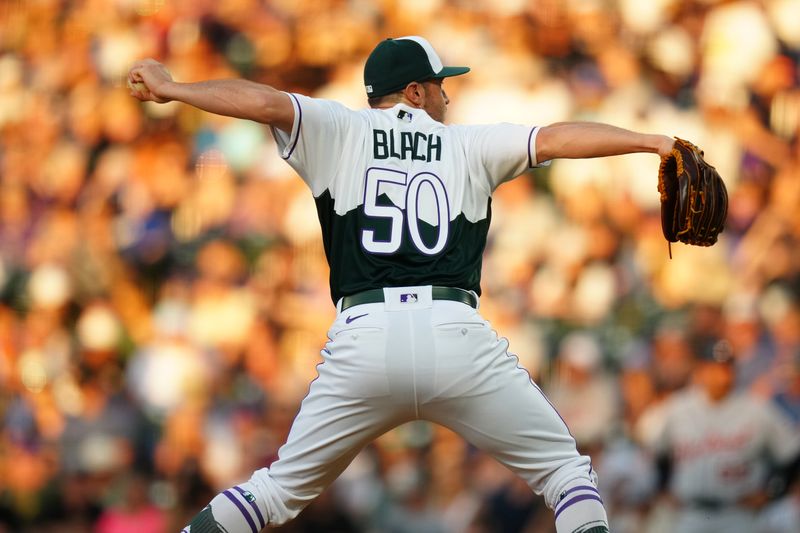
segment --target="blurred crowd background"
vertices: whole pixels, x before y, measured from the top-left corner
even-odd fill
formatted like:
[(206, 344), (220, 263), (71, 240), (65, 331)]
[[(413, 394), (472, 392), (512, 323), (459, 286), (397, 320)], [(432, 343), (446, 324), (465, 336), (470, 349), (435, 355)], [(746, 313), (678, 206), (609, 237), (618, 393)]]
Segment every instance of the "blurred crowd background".
[[(584, 161), (557, 161), (498, 188), (483, 277), (481, 309), (560, 409), (582, 449), (591, 452), (615, 531), (666, 531), (675, 509), (658, 485), (653, 455), (643, 443), (662, 402), (691, 385), (693, 363), (711, 340), (728, 339), (737, 360), (737, 390), (778, 406), (800, 428), (800, 1), (608, 0), (4, 0), (0, 10), (0, 532), (175, 532), (217, 492), (273, 460), (314, 372), (334, 310), (329, 297), (326, 266), (313, 200), (303, 184), (279, 158), (269, 129), (257, 124), (212, 116), (181, 105), (142, 105), (129, 95), (123, 79), (135, 59), (159, 58), (180, 81), (239, 76), (361, 108), (367, 106), (361, 78), (364, 58), (382, 37), (424, 34), (448, 63), (472, 66), (470, 75), (446, 80), (452, 123), (509, 121), (544, 125), (561, 120), (592, 120), (689, 139), (701, 146), (729, 185), (729, 224), (714, 248), (673, 247), (671, 261), (661, 231), (656, 175), (659, 160), (650, 154)], [(551, 532), (552, 513), (507, 471), (444, 428), (419, 423), (400, 427), (368, 447), (335, 485), (284, 531), (454, 532), (458, 531)], [(763, 510), (800, 518), (798, 489)]]

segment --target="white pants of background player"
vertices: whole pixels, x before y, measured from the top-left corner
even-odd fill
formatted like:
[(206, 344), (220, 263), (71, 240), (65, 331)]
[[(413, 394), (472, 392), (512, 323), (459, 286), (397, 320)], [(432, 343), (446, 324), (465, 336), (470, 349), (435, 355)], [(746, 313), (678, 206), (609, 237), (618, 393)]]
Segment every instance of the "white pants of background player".
[[(508, 349), (508, 342), (497, 335), (475, 309), (463, 303), (431, 300), (430, 287), (416, 287), (409, 289), (384, 289), (386, 302), (354, 306), (339, 314), (328, 334), (318, 378), (314, 380), (275, 463), (254, 473), (251, 479), (216, 496), (210, 504), (214, 519), (229, 532), (255, 533), (266, 525), (280, 525), (293, 518), (334, 480), (366, 444), (392, 428), (409, 421), (422, 419), (447, 426), (515, 472), (554, 510), (557, 532), (570, 533), (607, 525), (607, 518), (596, 489), (596, 478), (588, 457), (577, 454), (575, 442), (562, 419)], [(415, 293), (416, 303), (401, 302), (400, 293)]]

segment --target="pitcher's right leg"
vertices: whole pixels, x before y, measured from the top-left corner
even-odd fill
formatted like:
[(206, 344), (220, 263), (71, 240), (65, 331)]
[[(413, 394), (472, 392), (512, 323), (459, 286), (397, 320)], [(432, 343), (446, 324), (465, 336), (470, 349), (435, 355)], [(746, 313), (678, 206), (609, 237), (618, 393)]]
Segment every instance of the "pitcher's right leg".
[(185, 531), (193, 533), (256, 533), (268, 525), (278, 526), (294, 518), (339, 475), (366, 444), (398, 423), (389, 417), (382, 416), (389, 411), (375, 407), (370, 400), (353, 400), (316, 392), (319, 380), (314, 382), (311, 392), (302, 405), (285, 445), (279, 451), (279, 459), (270, 467), (257, 470), (249, 480), (222, 491), (193, 519)]
[(221, 492), (192, 521), (187, 530), (193, 533), (256, 533), (265, 527), (281, 525), (295, 517), (337, 477), (367, 443), (413, 416), (413, 408), (406, 406), (391, 393), (386, 375), (386, 336), (379, 317), (370, 316), (350, 326), (341, 318), (329, 334), (332, 339), (323, 355), (325, 362), (318, 366), (319, 376), (312, 384), (288, 435), (287, 441), (278, 451), (278, 459), (270, 467), (257, 470), (249, 480)]

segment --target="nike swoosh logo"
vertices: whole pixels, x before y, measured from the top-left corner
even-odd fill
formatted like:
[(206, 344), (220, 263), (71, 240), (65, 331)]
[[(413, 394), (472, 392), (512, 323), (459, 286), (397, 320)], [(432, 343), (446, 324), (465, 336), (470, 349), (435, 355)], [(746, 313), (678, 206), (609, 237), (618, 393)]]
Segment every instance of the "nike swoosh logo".
[(354, 321), (358, 319), (368, 315), (368, 313), (364, 313), (366, 314), (363, 314), (355, 316), (348, 316), (346, 319), (346, 324), (349, 324)]

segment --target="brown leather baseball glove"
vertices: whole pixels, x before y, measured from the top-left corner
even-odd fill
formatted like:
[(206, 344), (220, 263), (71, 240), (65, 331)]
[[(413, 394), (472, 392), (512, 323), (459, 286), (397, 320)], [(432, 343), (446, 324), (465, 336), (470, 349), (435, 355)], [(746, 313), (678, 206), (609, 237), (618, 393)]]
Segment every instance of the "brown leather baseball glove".
[(716, 170), (703, 159), (704, 152), (690, 142), (676, 137), (676, 141), (670, 154), (662, 158), (658, 176), (658, 189), (660, 193), (662, 229), (664, 236), (670, 245), (671, 258), (671, 243), (679, 241), (688, 244), (702, 246), (710, 246), (717, 242), (718, 234), (723, 231), (727, 213), (728, 199), (727, 188)]

